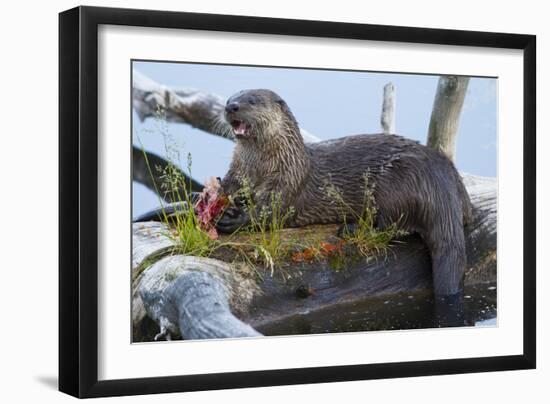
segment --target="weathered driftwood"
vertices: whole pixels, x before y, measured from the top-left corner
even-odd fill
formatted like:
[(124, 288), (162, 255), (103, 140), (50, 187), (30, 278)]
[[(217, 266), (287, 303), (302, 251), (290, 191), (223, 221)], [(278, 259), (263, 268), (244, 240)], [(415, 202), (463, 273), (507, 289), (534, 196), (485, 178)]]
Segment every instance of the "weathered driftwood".
[(396, 134), (395, 120), (396, 98), (395, 91), (395, 87), (392, 82), (385, 84), (383, 91), (383, 98), (381, 118), (381, 124), (383, 133), (388, 134)]
[[(163, 117), (169, 122), (185, 123), (211, 134), (234, 140), (233, 130), (225, 121), (223, 114), (225, 106), (225, 97), (193, 89), (176, 89), (165, 86), (156, 82), (134, 69), (133, 74), (133, 89), (132, 96), (134, 108), (141, 120), (157, 116), (160, 108), (163, 113)], [(301, 127), (301, 132), (305, 142), (316, 142), (321, 139)]]
[(134, 69), (133, 74), (133, 87), (132, 96), (134, 109), (141, 120), (151, 117), (158, 117), (161, 110), (163, 118), (170, 122), (186, 123), (196, 128), (201, 129), (206, 132), (231, 139), (234, 139), (233, 133), (223, 120), (223, 112), (225, 103), (223, 97), (191, 89), (173, 89), (158, 83), (152, 80)]
[(458, 129), (460, 116), (466, 93), (469, 81), (469, 77), (450, 76), (441, 76), (439, 80), (433, 106), (428, 132), (427, 146), (443, 151), (453, 162), (455, 160), (456, 142), (456, 136)]
[(160, 222), (148, 222), (133, 224), (132, 297), (132, 313), (134, 328), (134, 338), (140, 334), (139, 323), (147, 316), (158, 324), (160, 333), (155, 337), (169, 339), (173, 336), (183, 336), (188, 339), (254, 336), (259, 335), (255, 330), (235, 317), (232, 313), (244, 315), (252, 298), (259, 290), (250, 273), (236, 265), (231, 265), (214, 259), (178, 255), (168, 227)]
[[(377, 296), (390, 295), (400, 292), (430, 291), (432, 283), (430, 258), (426, 247), (418, 237), (411, 236), (394, 245), (388, 255), (367, 261), (363, 260), (346, 266), (344, 270), (336, 271), (324, 262), (293, 264), (273, 273), (269, 268), (249, 268), (244, 265), (230, 264), (218, 260), (178, 255), (169, 236), (169, 228), (159, 222), (134, 223), (133, 296), (134, 340), (149, 340), (157, 333), (157, 337), (207, 338), (249, 336), (261, 335), (256, 330), (268, 329), (273, 324), (300, 313), (308, 313)], [(469, 285), (496, 280), (496, 180), (465, 175), (465, 181), (475, 209), (475, 220), (467, 230), (468, 246), (468, 265), (465, 282)], [(291, 237), (321, 237), (336, 232), (335, 226), (322, 226), (314, 228), (292, 229), (283, 230)], [(152, 334), (146, 327), (151, 318), (157, 331)], [(304, 289), (311, 291), (311, 295), (305, 299), (297, 291)]]

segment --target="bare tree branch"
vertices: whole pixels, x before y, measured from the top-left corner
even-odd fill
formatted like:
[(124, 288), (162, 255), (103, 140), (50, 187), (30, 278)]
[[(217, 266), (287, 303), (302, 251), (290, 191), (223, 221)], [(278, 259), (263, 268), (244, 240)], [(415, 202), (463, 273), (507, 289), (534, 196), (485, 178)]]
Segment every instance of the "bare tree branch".
[(155, 82), (134, 69), (133, 74), (133, 90), (132, 94), (133, 106), (142, 121), (149, 117), (156, 117), (161, 107), (167, 121), (173, 122), (186, 123), (194, 127), (215, 135), (234, 140), (233, 132), (223, 118), (225, 100), (219, 96), (191, 89), (173, 89)]
[[(223, 114), (225, 106), (225, 99), (221, 96), (192, 89), (178, 89), (167, 87), (156, 82), (134, 69), (133, 74), (133, 91), (132, 96), (134, 108), (142, 121), (149, 117), (156, 116), (158, 109), (162, 109), (167, 121), (172, 122), (185, 123), (209, 133), (229, 139), (234, 140), (233, 130), (225, 121)], [(304, 141), (310, 143), (320, 141), (318, 137), (301, 128)]]

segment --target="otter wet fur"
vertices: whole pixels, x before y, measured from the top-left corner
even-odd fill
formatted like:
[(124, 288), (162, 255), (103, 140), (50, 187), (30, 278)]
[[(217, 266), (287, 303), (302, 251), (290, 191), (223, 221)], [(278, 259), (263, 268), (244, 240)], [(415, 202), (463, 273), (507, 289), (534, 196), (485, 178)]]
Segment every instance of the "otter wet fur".
[[(419, 234), (427, 245), (431, 254), (434, 292), (436, 296), (455, 295), (462, 292), (466, 260), (464, 228), (471, 218), (471, 206), (468, 194), (453, 163), (442, 153), (400, 136), (383, 134), (350, 136), (311, 144), (304, 144), (296, 119), (285, 101), (270, 89), (243, 90), (228, 99), (225, 110), (225, 119), (231, 126), (236, 139), (236, 144), (229, 170), (221, 184), (226, 194), (235, 195), (245, 184), (249, 187), (256, 207), (269, 206), (274, 192), (281, 195), (283, 209), (292, 208), (293, 213), (285, 225), (289, 227), (343, 222), (342, 207), (327, 191), (327, 184), (339, 190), (347, 206), (358, 213), (364, 209), (365, 173), (372, 187), (377, 210), (376, 225), (380, 229), (394, 223), (407, 232)], [(227, 210), (217, 223), (218, 232), (231, 233), (248, 224), (250, 219), (245, 209), (232, 208)]]

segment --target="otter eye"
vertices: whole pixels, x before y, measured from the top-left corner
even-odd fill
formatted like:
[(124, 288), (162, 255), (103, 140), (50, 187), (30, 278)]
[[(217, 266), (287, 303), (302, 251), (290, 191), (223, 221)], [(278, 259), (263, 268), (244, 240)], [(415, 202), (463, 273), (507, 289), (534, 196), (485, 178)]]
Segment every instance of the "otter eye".
[(256, 103), (255, 100), (251, 97), (249, 98), (248, 98), (247, 102), (252, 105), (254, 105)]

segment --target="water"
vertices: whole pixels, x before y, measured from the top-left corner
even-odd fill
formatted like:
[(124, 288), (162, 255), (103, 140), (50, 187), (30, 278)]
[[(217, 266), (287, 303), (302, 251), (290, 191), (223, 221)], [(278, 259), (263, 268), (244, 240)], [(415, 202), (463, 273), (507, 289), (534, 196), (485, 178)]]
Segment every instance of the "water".
[[(372, 298), (350, 304), (303, 313), (257, 328), (265, 335), (286, 335), (331, 333), (386, 330), (395, 330), (433, 328), (456, 326), (495, 326), (497, 314), (497, 296), (495, 283), (466, 287), (463, 308), (457, 316), (456, 303), (449, 303), (448, 307), (444, 304), (437, 307), (432, 296), (426, 293), (404, 293), (378, 298)], [(441, 316), (441, 311), (448, 313)]]

